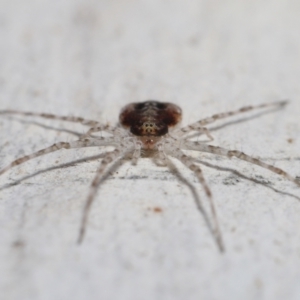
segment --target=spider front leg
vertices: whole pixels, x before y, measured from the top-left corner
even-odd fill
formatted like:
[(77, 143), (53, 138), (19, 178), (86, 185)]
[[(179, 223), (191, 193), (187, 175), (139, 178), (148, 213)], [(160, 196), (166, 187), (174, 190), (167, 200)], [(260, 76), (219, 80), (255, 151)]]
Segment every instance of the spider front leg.
[(179, 129), (175, 132), (180, 136), (182, 136), (192, 131), (197, 131), (202, 132), (209, 136), (210, 135), (206, 134), (210, 132), (205, 128), (203, 127), (218, 120), (219, 120), (232, 116), (251, 111), (252, 110), (260, 109), (274, 106), (281, 107), (285, 106), (288, 102), (289, 101), (283, 100), (285, 101), (280, 101), (253, 106), (249, 106), (243, 107), (235, 111), (231, 111), (223, 113), (216, 114), (212, 116), (198, 121), (194, 123)]
[(193, 150), (215, 154), (222, 156), (226, 156), (230, 158), (234, 156), (235, 157), (241, 160), (243, 160), (259, 166), (279, 175), (280, 175), (300, 186), (300, 181), (299, 181), (295, 178), (283, 170), (279, 168), (275, 167), (260, 160), (244, 153), (240, 151), (234, 150), (228, 150), (224, 148), (218, 146), (206, 145), (202, 143), (198, 142), (188, 141), (184, 140), (186, 141), (182, 144), (183, 149), (189, 150)]
[(211, 211), (215, 226), (214, 227), (214, 232), (217, 243), (221, 252), (225, 251), (224, 250), (224, 246), (221, 232), (215, 207), (211, 191), (203, 175), (201, 168), (193, 163), (192, 159), (185, 154), (178, 148), (173, 148), (175, 149), (168, 149), (168, 153), (172, 156), (176, 158), (180, 161), (196, 174), (197, 177), (202, 186), (209, 201)]
[(128, 152), (133, 150), (133, 147), (128, 143), (123, 143), (113, 151), (106, 154), (102, 160), (94, 178), (91, 185), (90, 189), (84, 208), (81, 221), (78, 239), (78, 244), (82, 243), (86, 230), (86, 226), (89, 212), (92, 204), (94, 200), (99, 186), (102, 180), (108, 165), (113, 162), (116, 162), (125, 156)]

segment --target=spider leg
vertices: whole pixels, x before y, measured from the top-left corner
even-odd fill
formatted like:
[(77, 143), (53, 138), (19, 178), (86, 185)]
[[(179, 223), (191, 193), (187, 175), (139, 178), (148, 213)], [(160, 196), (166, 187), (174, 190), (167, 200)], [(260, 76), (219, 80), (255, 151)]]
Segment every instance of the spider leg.
[(204, 126), (212, 123), (218, 120), (222, 119), (242, 113), (247, 112), (253, 110), (260, 109), (268, 107), (276, 106), (281, 107), (289, 103), (285, 100), (281, 101), (263, 104), (255, 106), (246, 106), (239, 109), (235, 111), (231, 111), (223, 113), (216, 114), (212, 116), (198, 121), (182, 128), (178, 129), (179, 130), (175, 133), (180, 135), (178, 136), (181, 136), (192, 131), (199, 131), (204, 133), (210, 137), (207, 133), (208, 131), (207, 129), (202, 126)]
[(205, 134), (210, 141), (213, 141), (214, 139), (210, 132), (208, 128), (204, 127), (201, 126), (195, 123), (188, 126), (182, 128), (177, 131), (179, 132), (176, 132), (176, 136), (179, 137), (180, 137), (193, 131), (196, 131), (201, 134)]
[(221, 252), (225, 251), (224, 250), (224, 246), (221, 232), (215, 207), (211, 191), (203, 175), (203, 173), (200, 167), (194, 164), (191, 158), (190, 158), (185, 154), (178, 148), (177, 149), (173, 149), (173, 151), (169, 153), (171, 155), (179, 160), (191, 170), (195, 173), (202, 186), (209, 201), (210, 207), (212, 214), (215, 226), (214, 230), (215, 236), (217, 242)]
[(2, 169), (0, 171), (0, 175), (1, 175), (10, 169), (27, 161), (46, 154), (57, 151), (61, 149), (69, 149), (87, 147), (109, 146), (114, 145), (115, 142), (113, 138), (106, 138), (100, 137), (96, 139), (89, 139), (79, 140), (71, 142), (60, 142), (53, 144), (53, 145), (28, 155), (18, 158)]
[(141, 155), (142, 143), (143, 142), (137, 141), (135, 143), (133, 156), (132, 157), (132, 164), (135, 165), (137, 164), (137, 162)]
[(111, 162), (116, 161), (122, 158), (127, 152), (131, 150), (131, 148), (125, 145), (121, 145), (121, 147), (117, 148), (113, 151), (107, 153), (102, 160), (94, 178), (91, 185), (90, 189), (84, 208), (81, 221), (78, 239), (78, 244), (80, 244), (84, 238), (88, 216), (91, 206), (95, 198), (99, 185), (101, 182), (105, 173), (107, 167)]
[(91, 134), (96, 132), (105, 131), (109, 133), (114, 134), (118, 132), (123, 137), (129, 134), (122, 128), (118, 126), (114, 127), (108, 125), (104, 125), (99, 123), (97, 125), (92, 127), (84, 134), (80, 137), (80, 139), (84, 139), (90, 136), (91, 136)]
[(240, 151), (234, 150), (228, 150), (224, 148), (218, 146), (206, 145), (202, 143), (190, 141), (185, 141), (182, 145), (183, 149), (189, 150), (193, 150), (210, 153), (215, 154), (222, 156), (226, 156), (230, 158), (234, 156), (235, 157), (241, 160), (243, 160), (259, 166), (275, 173), (282, 176), (300, 186), (300, 181), (299, 181), (295, 178), (283, 170), (279, 168), (275, 167), (260, 160), (244, 153)]
[(85, 119), (80, 117), (68, 116), (59, 116), (51, 114), (46, 113), (42, 113), (26, 112), (15, 110), (0, 110), (0, 114), (16, 114), (26, 116), (31, 116), (45, 118), (47, 119), (60, 120), (72, 122), (80, 123), (84, 125), (91, 126), (95, 126), (99, 124), (99, 122), (97, 121)]
[(157, 147), (158, 153), (158, 157), (161, 162), (163, 165), (167, 165), (167, 157), (165, 153), (164, 146), (164, 144), (162, 143), (158, 143)]

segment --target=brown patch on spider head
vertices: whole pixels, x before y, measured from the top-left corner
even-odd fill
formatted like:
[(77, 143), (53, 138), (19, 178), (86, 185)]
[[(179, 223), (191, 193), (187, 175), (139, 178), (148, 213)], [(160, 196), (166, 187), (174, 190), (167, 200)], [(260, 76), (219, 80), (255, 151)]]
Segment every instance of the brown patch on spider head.
[(181, 120), (181, 109), (176, 105), (171, 103), (167, 103), (155, 101), (149, 101), (136, 103), (132, 103), (124, 107), (120, 115), (119, 119), (122, 126), (129, 128), (131, 133), (137, 136), (158, 137), (167, 134), (170, 128), (178, 124)]

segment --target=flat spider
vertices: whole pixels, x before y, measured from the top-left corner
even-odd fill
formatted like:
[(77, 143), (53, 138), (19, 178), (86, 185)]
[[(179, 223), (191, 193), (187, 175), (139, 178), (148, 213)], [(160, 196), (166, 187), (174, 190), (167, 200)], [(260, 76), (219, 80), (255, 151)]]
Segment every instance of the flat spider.
[[(89, 127), (88, 131), (77, 140), (72, 142), (59, 142), (49, 147), (17, 159), (1, 170), (0, 175), (12, 168), (34, 158), (62, 149), (67, 149), (87, 147), (94, 147), (113, 146), (115, 150), (105, 153), (91, 185), (89, 193), (83, 211), (78, 240), (81, 244), (85, 233), (88, 214), (98, 188), (109, 164), (116, 162), (129, 154), (134, 165), (141, 156), (141, 152), (146, 155), (155, 152), (160, 162), (168, 166), (169, 156), (176, 158), (195, 173), (201, 184), (209, 201), (214, 223), (214, 232), (219, 248), (223, 251), (223, 244), (211, 191), (204, 178), (201, 168), (194, 163), (193, 159), (186, 154), (183, 150), (190, 150), (237, 158), (260, 166), (284, 177), (300, 186), (299, 181), (281, 169), (265, 163), (242, 152), (234, 150), (228, 150), (220, 147), (207, 144), (207, 141), (193, 141), (190, 133), (205, 134), (210, 140), (214, 140), (209, 131), (205, 126), (219, 120), (255, 109), (270, 107), (283, 107), (288, 101), (281, 101), (255, 106), (247, 106), (234, 111), (216, 114), (208, 118), (203, 119), (182, 128), (175, 128), (181, 120), (181, 108), (174, 104), (155, 101), (142, 102), (129, 104), (122, 109), (119, 118), (120, 124), (114, 127), (78, 117), (57, 116), (48, 114), (8, 110), (0, 111), (0, 114), (18, 114), (80, 123)], [(101, 131), (110, 134), (106, 137), (93, 136), (92, 134)]]

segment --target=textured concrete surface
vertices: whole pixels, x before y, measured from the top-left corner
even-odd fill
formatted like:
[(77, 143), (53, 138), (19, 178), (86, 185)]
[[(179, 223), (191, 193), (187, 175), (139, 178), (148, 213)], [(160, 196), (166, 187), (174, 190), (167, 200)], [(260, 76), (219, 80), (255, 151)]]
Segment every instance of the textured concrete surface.
[[(219, 252), (213, 237), (195, 203), (194, 190), (198, 195), (208, 210), (206, 198), (194, 175), (174, 161), (182, 178), (162, 167), (157, 167), (148, 159), (141, 159), (136, 167), (125, 161), (119, 169), (113, 171), (101, 187), (91, 211), (86, 238), (80, 247), (76, 243), (82, 208), (99, 160), (78, 160), (101, 153), (101, 149), (79, 149), (60, 152), (36, 159), (12, 170), (0, 177), (0, 279), (1, 299), (101, 299), (144, 300), (223, 299), (300, 299), (300, 188), (283, 178), (251, 164), (205, 154), (191, 153), (197, 160), (217, 167), (202, 166), (204, 173), (213, 193), (226, 248), (224, 255)], [(231, 119), (212, 126), (216, 145), (241, 150), (284, 169), (294, 176), (300, 176), (300, 38), (300, 2), (296, 0), (200, 1), (118, 0), (114, 1), (70, 0), (1, 0), (0, 8), (0, 108), (83, 116), (115, 124), (120, 108), (129, 102), (154, 99), (174, 102), (184, 108), (184, 125), (212, 114), (248, 105), (290, 98), (290, 104), (283, 110), (259, 115), (255, 113), (232, 119), (241, 121), (230, 124)], [(67, 130), (83, 133), (84, 127), (68, 123), (30, 118), (0, 116), (0, 167), (4, 166), (15, 158), (50, 145), (55, 141), (71, 141), (77, 137)], [(75, 161), (68, 167), (57, 167)]]

